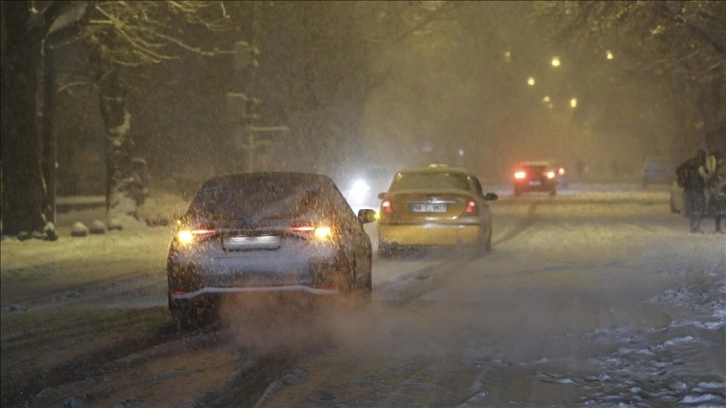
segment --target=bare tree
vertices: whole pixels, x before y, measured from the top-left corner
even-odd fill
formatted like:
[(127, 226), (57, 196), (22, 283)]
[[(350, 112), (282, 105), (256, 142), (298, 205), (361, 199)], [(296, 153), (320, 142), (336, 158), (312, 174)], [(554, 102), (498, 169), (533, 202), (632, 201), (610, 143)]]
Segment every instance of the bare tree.
[(33, 1), (19, 1), (15, 2), (2, 2), (2, 117), (1, 121), (2, 195), (2, 225), (3, 233), (9, 235), (17, 235), (23, 232), (42, 232), (46, 226), (45, 208), (47, 194), (40, 161), (41, 153), (41, 143), (37, 120), (38, 104), (37, 94), (42, 44), (52, 25), (61, 13), (61, 2), (54, 2), (44, 9), (36, 9)]
[[(2, 3), (2, 206), (3, 234), (17, 235), (24, 231), (42, 233), (47, 227), (45, 212), (48, 205), (48, 195), (41, 165), (42, 145), (36, 116), (38, 111), (38, 78), (42, 59), (41, 50), (51, 28), (69, 7), (82, 7), (84, 17), (73, 22), (85, 28), (80, 36), (86, 48), (94, 82), (98, 87), (101, 112), (106, 127), (107, 195), (109, 217), (124, 214), (135, 215), (139, 199), (130, 159), (134, 144), (131, 134), (131, 115), (127, 108), (126, 92), (122, 71), (148, 64), (156, 64), (180, 58), (185, 53), (209, 56), (216, 55), (221, 51), (188, 39), (200, 31), (213, 32), (231, 30), (235, 25), (228, 8), (239, 8), (239, 3), (178, 1), (150, 2), (47, 2), (20, 1)], [(196, 35), (196, 39), (208, 37)]]
[[(726, 102), (725, 98), (726, 64), (726, 3), (706, 1), (662, 1), (658, 2), (542, 2), (536, 4), (539, 15), (549, 17), (556, 23), (550, 33), (555, 41), (570, 40), (570, 46), (582, 55), (612, 47), (614, 43), (619, 53), (632, 63), (623, 66), (620, 77), (622, 81), (648, 79), (669, 86), (672, 97), (673, 110), (679, 123), (678, 136), (673, 143), (673, 152), (681, 152), (688, 146), (701, 144), (726, 147)], [(600, 47), (592, 47), (592, 43), (599, 43)]]
[(136, 216), (138, 207), (143, 201), (145, 194), (143, 181), (134, 170), (132, 161), (135, 144), (132, 129), (132, 115), (128, 108), (127, 84), (124, 80), (123, 72), (151, 64), (159, 64), (181, 58), (186, 54), (192, 54), (212, 57), (220, 54), (220, 50), (208, 41), (198, 40), (209, 36), (197, 35), (201, 32), (217, 32), (233, 30), (233, 20), (225, 2), (166, 1), (162, 2), (122, 2), (111, 1), (96, 3), (91, 17), (81, 37), (86, 50), (93, 80), (98, 90), (100, 111), (106, 128), (107, 202), (108, 217)]

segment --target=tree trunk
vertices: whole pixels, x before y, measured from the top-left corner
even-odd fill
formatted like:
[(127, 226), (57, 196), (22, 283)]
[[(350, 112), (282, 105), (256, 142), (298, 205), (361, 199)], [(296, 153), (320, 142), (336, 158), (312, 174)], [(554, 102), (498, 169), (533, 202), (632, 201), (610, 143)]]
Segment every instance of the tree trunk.
[(87, 37), (84, 45), (93, 71), (93, 75), (99, 94), (99, 102), (101, 115), (105, 125), (106, 199), (107, 217), (109, 221), (116, 219), (122, 223), (130, 218), (137, 219), (138, 215), (138, 208), (145, 196), (145, 187), (142, 180), (134, 172), (132, 160), (132, 154), (134, 146), (131, 130), (131, 115), (128, 111), (126, 103), (126, 91), (117, 65), (115, 65), (111, 51), (116, 40), (112, 34), (100, 34)]
[(45, 224), (44, 210), (47, 199), (41, 164), (41, 146), (37, 114), (38, 71), (41, 59), (41, 49), (42, 41), (48, 29), (47, 25), (35, 25), (30, 27), (26, 23), (30, 17), (30, 5), (25, 2), (3, 2), (3, 16), (6, 30), (3, 34), (5, 46), (2, 64), (1, 97), (2, 101), (1, 138), (2, 180), (2, 230), (4, 235), (17, 235), (21, 232), (43, 231)]
[(126, 96), (118, 72), (112, 68), (99, 83), (100, 97), (100, 108), (106, 129), (106, 147), (105, 151), (107, 171), (106, 177), (107, 187), (107, 215), (109, 219), (117, 219), (129, 216), (138, 218), (138, 207), (143, 201), (143, 188), (142, 182), (134, 173), (132, 163), (132, 154), (134, 147), (131, 130), (131, 116), (126, 107)]

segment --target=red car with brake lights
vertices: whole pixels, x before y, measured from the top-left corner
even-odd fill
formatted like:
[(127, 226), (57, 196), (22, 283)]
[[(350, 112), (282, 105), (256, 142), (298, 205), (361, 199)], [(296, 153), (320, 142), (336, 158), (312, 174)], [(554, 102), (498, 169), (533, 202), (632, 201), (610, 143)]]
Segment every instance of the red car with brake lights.
[(522, 162), (516, 168), (514, 172), (514, 195), (517, 196), (524, 192), (547, 192), (553, 196), (557, 194), (558, 169), (547, 162)]

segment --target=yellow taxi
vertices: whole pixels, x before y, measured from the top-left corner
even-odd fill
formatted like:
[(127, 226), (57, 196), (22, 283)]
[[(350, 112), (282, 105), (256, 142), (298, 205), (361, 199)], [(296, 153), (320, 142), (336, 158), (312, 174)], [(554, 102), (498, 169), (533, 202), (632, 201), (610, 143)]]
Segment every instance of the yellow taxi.
[(381, 201), (378, 223), (378, 254), (383, 258), (393, 256), (401, 246), (437, 246), (470, 247), (477, 253), (483, 253), (491, 251), (492, 221), (491, 212), (487, 202), (496, 200), (498, 196), (493, 193), (484, 193), (477, 177), (467, 169), (452, 167), (440, 164), (432, 164), (427, 167), (405, 169), (396, 173), (387, 192), (379, 194)]

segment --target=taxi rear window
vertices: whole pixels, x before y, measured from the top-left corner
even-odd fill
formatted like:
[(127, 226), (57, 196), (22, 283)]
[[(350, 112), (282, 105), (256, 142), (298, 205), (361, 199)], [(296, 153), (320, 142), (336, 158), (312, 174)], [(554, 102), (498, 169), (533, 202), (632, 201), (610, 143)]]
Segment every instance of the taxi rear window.
[(468, 178), (465, 174), (449, 172), (406, 172), (397, 174), (393, 182), (389, 191), (420, 189), (453, 189), (468, 190), (469, 186), (468, 182)]

